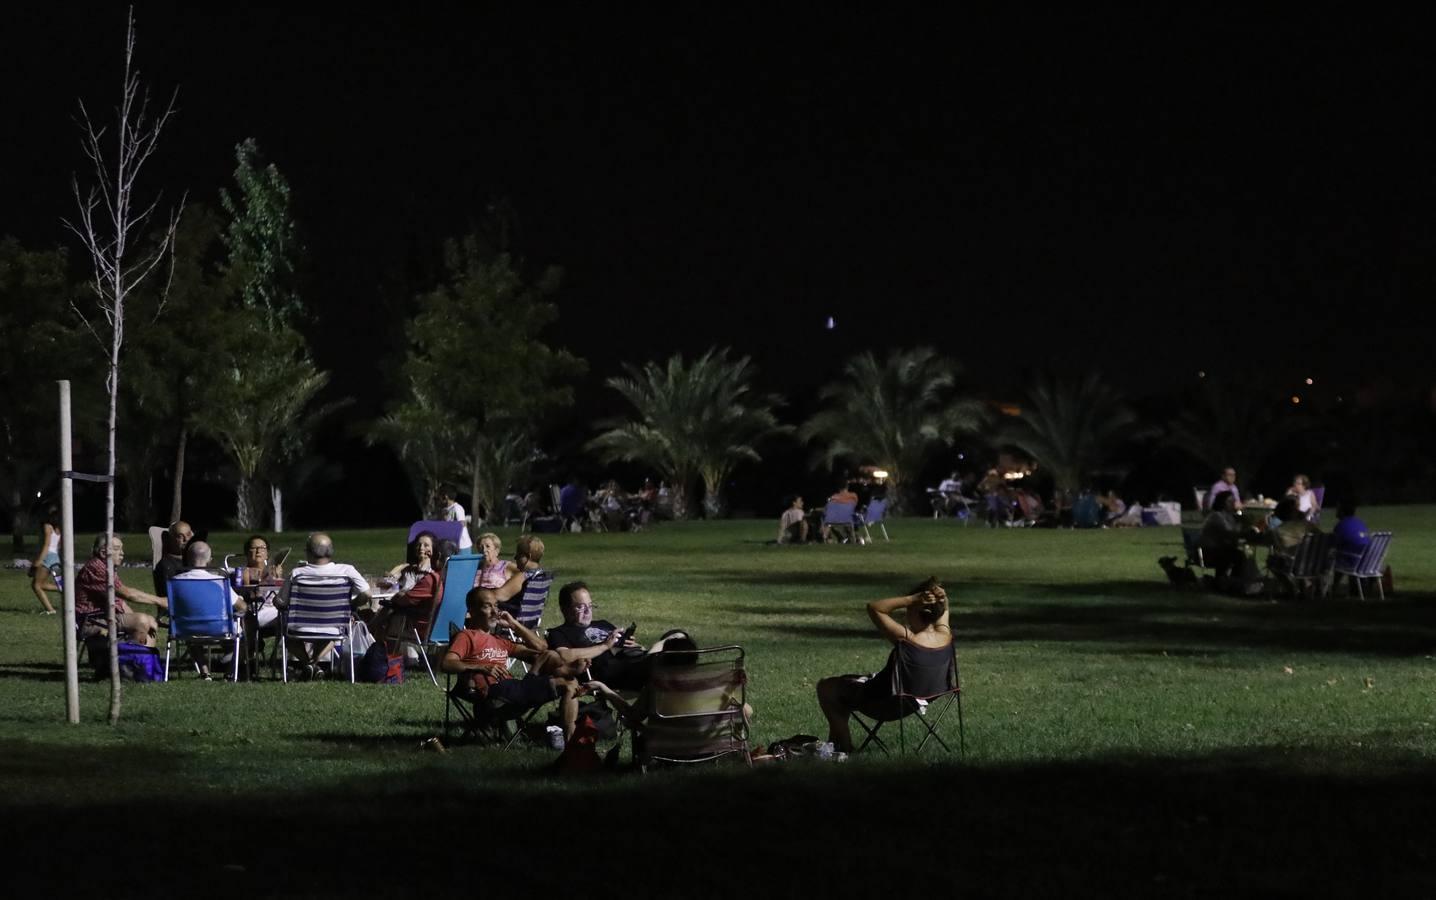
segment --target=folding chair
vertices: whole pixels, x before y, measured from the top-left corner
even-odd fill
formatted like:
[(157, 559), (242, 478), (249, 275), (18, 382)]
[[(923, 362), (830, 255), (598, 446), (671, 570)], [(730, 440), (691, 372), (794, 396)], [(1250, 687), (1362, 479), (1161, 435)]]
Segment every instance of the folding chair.
[(1361, 555), (1353, 564), (1348, 558), (1334, 563), (1333, 570), (1336, 575), (1346, 575), (1356, 584), (1359, 597), (1364, 601), (1363, 581), (1374, 580), (1378, 588), (1379, 598), (1384, 601), (1384, 589), (1382, 582), (1385, 566), (1385, 560), (1393, 535), (1390, 531), (1371, 533), (1370, 542)]
[(164, 536), (168, 529), (163, 526), (150, 526), (148, 530), (152, 553), (151, 567), (157, 566), (163, 555), (163, 546)]
[(439, 686), (429, 658), (428, 649), (433, 646), (429, 640), (438, 610), (442, 607), (446, 584), (444, 573), (440, 573), (438, 585), (433, 598), (422, 606), (403, 608), (391, 608), (392, 616), (403, 618), (399, 635), (393, 638), (384, 635), (386, 653), (392, 657), (396, 652), (402, 656), (407, 646), (414, 646), (435, 688)]
[(1183, 528), (1182, 533), (1183, 542), (1186, 558), (1187, 567), (1207, 568), (1200, 544), (1201, 529)]
[(711, 761), (737, 753), (747, 765), (751, 765), (745, 709), (747, 680), (743, 647), (731, 645), (697, 650), (664, 651), (654, 655), (647, 691), (651, 702), (645, 721), (633, 731), (633, 757), (644, 770), (655, 762), (690, 763)]
[[(349, 674), (351, 684), (355, 679), (354, 652), (354, 621), (349, 581), (344, 578), (308, 575), (302, 569), (289, 576), (288, 604), (283, 613), (281, 632), (281, 642), (289, 639), (317, 642), (341, 641), (350, 657)], [(281, 669), (283, 681), (287, 683), (288, 661), (288, 647), (281, 650)]]
[[(542, 619), (555, 574), (550, 571), (540, 568), (524, 572), (524, 585), (520, 594), (499, 604), (500, 609), (508, 612), (524, 627), (536, 632), (541, 631)], [(504, 636), (513, 641), (518, 641), (517, 635), (505, 628)], [(528, 665), (520, 660), (511, 660), (511, 667), (515, 662), (527, 673)]]
[(456, 546), (460, 545), (464, 530), (464, 523), (456, 521), (430, 520), (415, 521), (411, 526), (406, 543), (412, 543), (418, 535), (426, 531), (434, 535), (436, 541), (450, 540)]
[(237, 684), (241, 654), (241, 627), (234, 609), (229, 581), (221, 575), (202, 578), (171, 578), (167, 584), (170, 619), (166, 640), (164, 681), (169, 681), (171, 650), (176, 642), (191, 645), (229, 644), (233, 654), (232, 680)]
[(872, 543), (872, 536), (870, 532), (870, 526), (877, 525), (880, 529), (886, 541), (890, 541), (885, 525), (885, 514), (887, 503), (886, 499), (872, 499), (863, 514), (862, 523), (866, 541)]
[(1198, 485), (1193, 487), (1195, 504), (1195, 508), (1198, 513), (1207, 511), (1207, 487)]
[(839, 529), (846, 529), (847, 539), (840, 539), (844, 543), (855, 542), (856, 503), (845, 503), (829, 501), (825, 506), (822, 524), (830, 528), (830, 533), (835, 533)]
[(1325, 596), (1334, 565), (1334, 542), (1330, 534), (1310, 533), (1304, 538), (1293, 554), (1288, 577), (1303, 594), (1319, 599)]
[(886, 754), (891, 751), (878, 734), (885, 724), (896, 720), (899, 731), (899, 753), (906, 753), (905, 721), (915, 714), (926, 732), (913, 752), (920, 753), (930, 739), (934, 739), (950, 754), (952, 750), (937, 730), (950, 707), (957, 707), (960, 752), (965, 756), (965, 734), (956, 643), (952, 643), (949, 654), (924, 653), (924, 649), (904, 641), (894, 644), (885, 670), (892, 669), (891, 695), (881, 702), (860, 709), (851, 716), (867, 734), (858, 749), (859, 753), (873, 743)]
[[(537, 713), (548, 705), (547, 703), (525, 708), (517, 707), (497, 699), (491, 700), (473, 690), (467, 678), (455, 679), (454, 674), (446, 672), (444, 721), (443, 727), (446, 740), (451, 738), (454, 726), (461, 727), (459, 741), (473, 741), (483, 744), (501, 743), (505, 751), (514, 745)], [(451, 644), (461, 629), (452, 623), (448, 627), (448, 639)], [(512, 733), (507, 732), (512, 725)]]
[(1315, 514), (1310, 517), (1310, 521), (1314, 524), (1319, 524), (1321, 518), (1322, 512), (1325, 508), (1325, 504), (1324, 500), (1325, 494), (1325, 486), (1309, 488), (1314, 496), (1317, 508)]

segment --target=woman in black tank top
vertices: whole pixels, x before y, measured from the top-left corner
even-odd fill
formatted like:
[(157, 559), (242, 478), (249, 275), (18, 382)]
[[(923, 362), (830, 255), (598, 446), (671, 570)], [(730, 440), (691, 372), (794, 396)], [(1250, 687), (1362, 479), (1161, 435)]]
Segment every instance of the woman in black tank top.
[[(895, 678), (900, 668), (904, 675), (903, 694), (922, 696), (934, 694), (946, 688), (952, 659), (952, 643), (947, 596), (937, 578), (930, 578), (907, 595), (868, 602), (867, 612), (880, 634), (894, 645), (886, 666), (879, 672), (870, 676), (846, 675), (821, 679), (817, 686), (818, 701), (829, 726), (828, 739), (839, 752), (853, 752), (849, 720), (852, 712), (861, 711), (882, 718), (896, 717), (906, 713), (895, 698)], [(894, 614), (900, 610), (905, 610), (904, 621), (899, 621)]]

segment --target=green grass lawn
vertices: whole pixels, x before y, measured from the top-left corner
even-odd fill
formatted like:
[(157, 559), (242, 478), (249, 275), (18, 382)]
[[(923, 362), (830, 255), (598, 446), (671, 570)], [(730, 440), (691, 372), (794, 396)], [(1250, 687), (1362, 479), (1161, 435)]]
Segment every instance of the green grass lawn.
[[(82, 682), (83, 724), (66, 726), (57, 619), (39, 616), (22, 572), (0, 574), (0, 779), (22, 877), (82, 886), (99, 878), (60, 849), (116, 827), (119, 843), (158, 859), (176, 839), (194, 840), (202, 853), (128, 886), (140, 893), (162, 877), (205, 878), (245, 893), (355, 893), (364, 888), (321, 877), (303, 861), (310, 851), (333, 853), (340, 872), (368, 872), (390, 893), (430, 893), (517, 847), (528, 847), (523, 877), (530, 887), (577, 886), (599, 860), (621, 861), (626, 877), (685, 897), (740, 892), (879, 890), (894, 877), (983, 897), (1099, 893), (1202, 897), (1238, 885), (1278, 894), (1436, 894), (1429, 792), (1436, 752), (1436, 520), (1430, 507), (1366, 509), (1371, 527), (1396, 531), (1391, 558), (1399, 594), (1383, 603), (1270, 604), (1170, 588), (1154, 559), (1181, 551), (1177, 528), (1088, 532), (995, 530), (920, 519), (891, 522), (892, 542), (869, 546), (775, 547), (771, 522), (668, 524), (638, 535), (551, 535), (545, 562), (564, 580), (587, 580), (604, 619), (638, 622), (640, 641), (681, 625), (705, 644), (740, 643), (748, 650), (755, 741), (824, 731), (812, 690), (820, 676), (877, 669), (886, 653), (861, 608), (866, 600), (901, 592), (930, 573), (948, 584), (961, 656), (968, 753), (964, 761), (855, 759), (848, 764), (558, 779), (543, 771), (552, 753), (457, 748), (444, 755), (417, 751), (420, 740), (438, 732), (443, 697), (420, 672), (402, 685), (173, 683), (127, 686), (123, 724), (105, 726), (108, 683)], [(403, 531), (335, 532), (338, 557), (372, 574), (401, 560)], [(218, 549), (238, 551), (240, 535), (211, 535)], [(148, 557), (146, 537), (127, 540), (132, 556)], [(125, 579), (147, 587), (148, 571), (125, 570)], [(303, 545), (297, 533), (272, 545)]]

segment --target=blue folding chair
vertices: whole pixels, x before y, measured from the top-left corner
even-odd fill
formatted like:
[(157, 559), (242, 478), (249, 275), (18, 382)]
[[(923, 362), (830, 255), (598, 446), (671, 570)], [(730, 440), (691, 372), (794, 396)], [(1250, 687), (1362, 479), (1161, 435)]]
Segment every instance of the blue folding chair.
[(448, 558), (444, 574), (443, 598), (429, 628), (430, 643), (443, 643), (450, 633), (450, 625), (459, 631), (464, 628), (467, 614), (466, 598), (476, 578), (482, 557), (475, 554), (457, 554)]
[(885, 513), (888, 502), (884, 499), (872, 499), (863, 514), (862, 523), (866, 540), (871, 544), (872, 538), (869, 526), (878, 525), (886, 541), (890, 541), (885, 525)]
[(217, 574), (212, 577), (196, 578), (171, 578), (167, 584), (170, 620), (166, 641), (164, 681), (169, 681), (172, 646), (177, 642), (192, 645), (230, 644), (233, 654), (232, 680), (237, 682), (240, 657), (241, 630), (238, 617), (235, 613), (229, 580)]
[[(350, 582), (347, 578), (306, 574), (302, 568), (291, 574), (288, 584), (288, 603), (284, 613), (282, 632), (284, 639), (319, 642), (342, 641), (350, 657), (349, 673), (351, 684), (355, 677), (353, 642), (354, 621)], [(288, 651), (286, 647), (283, 658), (282, 679), (287, 683)]]
[(829, 527), (832, 532), (838, 529), (846, 529), (847, 537), (843, 542), (855, 541), (855, 519), (856, 503), (830, 502), (825, 505), (822, 525)]

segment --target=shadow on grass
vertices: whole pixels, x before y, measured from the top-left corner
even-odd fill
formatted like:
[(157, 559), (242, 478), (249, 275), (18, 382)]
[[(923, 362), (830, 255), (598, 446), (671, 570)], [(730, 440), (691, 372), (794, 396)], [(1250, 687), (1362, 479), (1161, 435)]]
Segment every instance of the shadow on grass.
[[(895, 865), (901, 869), (904, 895), (1007, 897), (1074, 895), (1210, 897), (1241, 887), (1280, 896), (1429, 896), (1436, 888), (1424, 760), (1373, 760), (1360, 776), (1326, 774), (1318, 754), (1278, 747), (1185, 758), (1125, 757), (1056, 764), (982, 768), (932, 761), (927, 765), (856, 761), (845, 766), (785, 765), (765, 769), (551, 777), (540, 770), (551, 756), (536, 753), (502, 759), (452, 750), (386, 788), (361, 778), (294, 788), (282, 798), (273, 787), (237, 796), (193, 790), (144, 799), (145, 816), (155, 822), (191, 822), (199, 803), (222, 813), (226, 827), (189, 829), (183, 853), (166, 853), (167, 883), (221, 885), (223, 895), (354, 896), (351, 878), (366, 881), (397, 851), (407, 874), (385, 882), (385, 896), (433, 896), (439, 886), (471, 883), (478, 851), (487, 861), (534, 859), (536, 833), (532, 827), (490, 828), (488, 816), (536, 809), (585, 826), (594, 843), (623, 857), (642, 854), (641, 873), (622, 877), (625, 893), (697, 897), (742, 894), (877, 895), (889, 893)], [(13, 859), (50, 859), (54, 846), (74, 846), (133, 827), (135, 805), (114, 803), (77, 810), (46, 807), (25, 810), (25, 827), (7, 842)], [(545, 863), (524, 867), (525, 893), (572, 892), (576, 877), (599, 853), (587, 845), (566, 860), (541, 852)], [(12, 885), (29, 876), (51, 891), (96, 885), (91, 866), (16, 866)], [(151, 895), (146, 879), (114, 879), (106, 895)], [(427, 837), (395, 844), (396, 822)], [(45, 762), (61, 778), (65, 759)], [(900, 864), (890, 848), (901, 840)]]
[[(0, 664), (0, 680), (14, 680), (48, 682), (64, 682), (65, 672), (63, 663), (38, 662)], [(81, 665), (79, 673), (81, 682), (90, 680), (90, 673), (87, 666)]]

